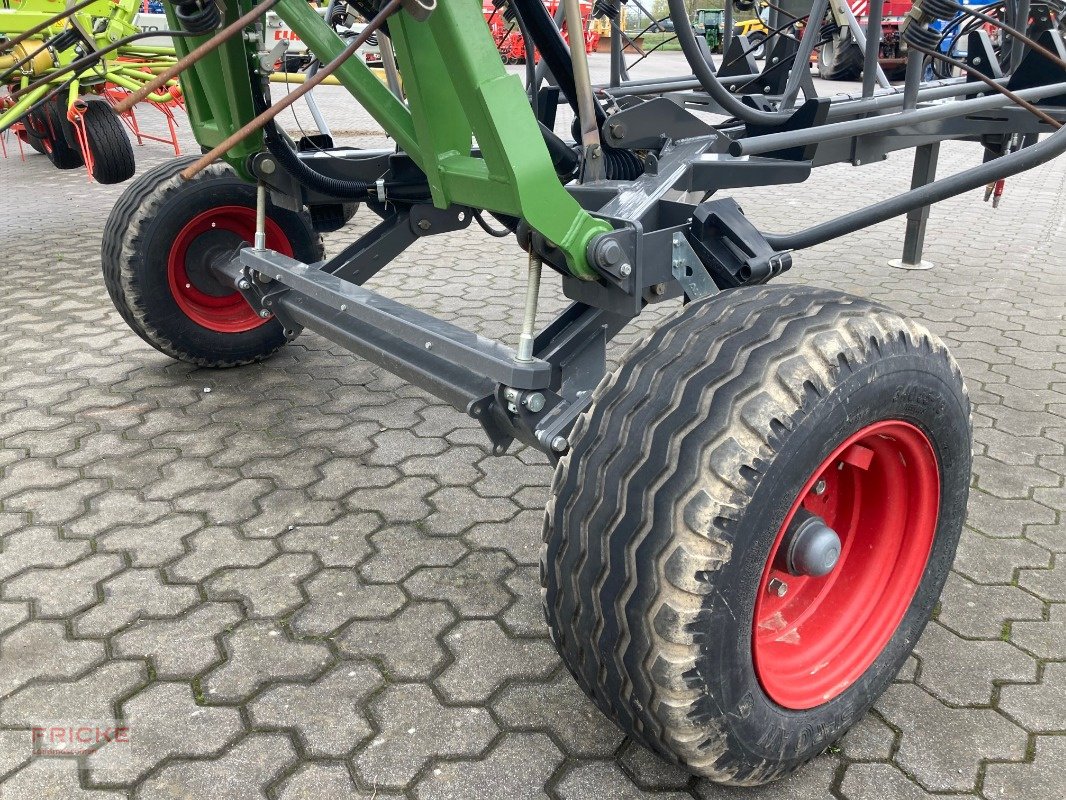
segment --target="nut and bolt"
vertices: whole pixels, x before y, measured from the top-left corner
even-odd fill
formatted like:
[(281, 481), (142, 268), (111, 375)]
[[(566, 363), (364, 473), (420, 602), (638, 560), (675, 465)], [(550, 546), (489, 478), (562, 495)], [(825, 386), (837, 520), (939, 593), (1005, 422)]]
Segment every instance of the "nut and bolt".
[(628, 263), (622, 263), (618, 268), (619, 274), (623, 277), (628, 277), (632, 272), (632, 266)]
[(268, 175), (273, 174), (276, 169), (276, 164), (272, 159), (266, 158), (260, 162), (260, 170), (263, 174)]
[(250, 281), (246, 278), (242, 278), (238, 283), (238, 288), (245, 291), (249, 290), (251, 287)]
[(658, 296), (664, 295), (666, 291), (666, 283), (658, 283), (653, 286), (653, 293)]
[(818, 480), (814, 486), (813, 491), (815, 495), (821, 495), (825, 493), (827, 484), (825, 480)]
[(620, 264), (624, 261), (624, 252), (620, 244), (612, 239), (606, 239), (599, 242), (594, 249), (594, 259), (596, 264), (602, 268), (609, 268), (614, 267)]
[(431, 226), (431, 222), (426, 219), (422, 219), (417, 223), (417, 227), (422, 231), (426, 231), (430, 230)]
[(569, 447), (569, 442), (567, 438), (561, 435), (553, 438), (551, 445), (552, 450), (558, 453), (565, 452)]
[(769, 582), (767, 588), (770, 594), (780, 597), (784, 597), (788, 590), (787, 583), (776, 578), (772, 578)]
[(268, 318), (271, 316), (271, 312), (266, 309), (261, 309), (259, 312), (259, 316), (262, 318)]

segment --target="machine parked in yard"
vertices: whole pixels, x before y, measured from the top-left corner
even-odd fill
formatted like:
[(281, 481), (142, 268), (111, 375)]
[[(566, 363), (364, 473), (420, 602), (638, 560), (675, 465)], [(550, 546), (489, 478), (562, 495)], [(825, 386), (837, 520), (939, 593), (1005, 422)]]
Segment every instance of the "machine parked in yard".
[(119, 117), (111, 105), (143, 86), (175, 61), (173, 49), (148, 43), (133, 23), (141, 0), (81, 0), (64, 18), (49, 22), (66, 5), (60, 0), (19, 0), (0, 9), (0, 134), (12, 128), (21, 147), (23, 143), (46, 155), (59, 170), (83, 167), (99, 183), (117, 183), (131, 178), (135, 170), (133, 147), (122, 123), (140, 143), (149, 138), (170, 143), (178, 154), (173, 108), (181, 106), (182, 99), (175, 80), (166, 83), (141, 98), (164, 114), (170, 134), (165, 139), (143, 131), (131, 106)]
[[(157, 166), (130, 183), (103, 230), (103, 280), (131, 330), (165, 355), (203, 367), (236, 367), (268, 358), (307, 328), (424, 388), (479, 422), (495, 454), (517, 441), (542, 451), (556, 467), (544, 523), (541, 577), (546, 617), (561, 657), (580, 686), (628, 735), (693, 772), (724, 783), (754, 785), (790, 774), (845, 735), (892, 681), (921, 634), (948, 576), (965, 517), (972, 453), (969, 402), (959, 367), (942, 342), (921, 323), (868, 300), (807, 285), (767, 285), (814, 246), (906, 214), (905, 263), (918, 264), (929, 206), (1039, 166), (1066, 152), (1066, 45), (1054, 29), (1033, 40), (998, 23), (1016, 44), (998, 54), (984, 29), (970, 33), (960, 77), (923, 82), (924, 59), (937, 56), (934, 23), (960, 13), (951, 0), (915, 2), (901, 31), (910, 46), (906, 85), (878, 90), (868, 69), (861, 93), (820, 97), (808, 70), (820, 26), (777, 40), (761, 70), (749, 56), (716, 73), (693, 29), (683, 0), (668, 2), (689, 75), (623, 81), (622, 38), (612, 32), (612, 77), (594, 86), (583, 47), (569, 48), (541, 0), (509, 0), (554, 82), (534, 68), (530, 85), (505, 70), (481, 9), (468, 2), (346, 0), (370, 22), (357, 38), (345, 41), (303, 0), (183, 0), (165, 8), (170, 26), (197, 32), (176, 41), (190, 118), (204, 154)], [(489, 339), (363, 286), (418, 240), (471, 226), (515, 243), (528, 262), (523, 312)], [(817, 223), (797, 218), (801, 230), (768, 232), (729, 195), (736, 188), (770, 186), (776, 198), (826, 164), (867, 164), (913, 148), (912, 189)], [(395, 148), (366, 150), (288, 139), (274, 119), (322, 77), (334, 75), (395, 140)], [(271, 106), (262, 16), (275, 11), (324, 65), (314, 77)], [(387, 32), (403, 79), (403, 94), (385, 87), (355, 54), (371, 32)], [(674, 310), (607, 370), (606, 346), (634, 317), (667, 300)], [(327, 258), (318, 233), (343, 226), (358, 205), (377, 225)], [(938, 180), (935, 174), (940, 143), (970, 142), (983, 162)], [(538, 327), (539, 287), (550, 277), (572, 302), (553, 319)], [(575, 29), (583, 24), (577, 0), (564, 0), (564, 15)], [(558, 105), (570, 106), (577, 122), (557, 125)], [(807, 16), (823, 19), (827, 0), (812, 0)], [(863, 63), (876, 64), (877, 42), (870, 43)]]

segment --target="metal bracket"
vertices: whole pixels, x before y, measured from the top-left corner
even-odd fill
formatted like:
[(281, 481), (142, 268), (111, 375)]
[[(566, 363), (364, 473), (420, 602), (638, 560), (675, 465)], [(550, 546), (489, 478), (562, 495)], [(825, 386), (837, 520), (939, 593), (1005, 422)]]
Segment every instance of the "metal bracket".
[(675, 232), (672, 237), (672, 273), (684, 289), (685, 294), (688, 299), (693, 301), (703, 299), (717, 293), (718, 289), (702, 262), (682, 232)]

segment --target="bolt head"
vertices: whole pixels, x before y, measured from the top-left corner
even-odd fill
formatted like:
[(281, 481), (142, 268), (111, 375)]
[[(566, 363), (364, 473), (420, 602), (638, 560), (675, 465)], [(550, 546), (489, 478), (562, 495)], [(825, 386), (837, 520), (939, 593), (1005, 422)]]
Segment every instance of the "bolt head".
[(242, 290), (249, 290), (251, 287), (251, 283), (246, 279), (241, 279), (238, 284), (238, 287)]
[(271, 316), (271, 312), (266, 309), (261, 309), (259, 312), (259, 316), (262, 318), (268, 318)]
[(597, 265), (603, 268), (608, 268), (613, 267), (621, 263), (624, 259), (624, 253), (620, 245), (612, 239), (608, 239), (601, 242), (595, 249), (595, 258)]
[(767, 588), (770, 594), (779, 597), (783, 597), (787, 594), (788, 588), (787, 583), (776, 578), (774, 578), (769, 581)]
[(632, 272), (632, 266), (628, 263), (624, 263), (619, 266), (618, 270), (620, 275), (624, 277), (628, 277)]
[(818, 480), (815, 485), (813, 489), (814, 494), (821, 495), (825, 493), (827, 484), (825, 480)]
[(264, 174), (269, 175), (274, 173), (276, 169), (276, 164), (272, 159), (266, 158), (261, 161), (260, 166), (260, 171)]
[(542, 393), (534, 392), (526, 395), (523, 400), (523, 405), (532, 412), (537, 413), (543, 410), (546, 402), (545, 397)]
[(431, 224), (429, 220), (423, 219), (417, 223), (417, 226), (420, 230), (427, 231), (431, 228)]
[(554, 438), (551, 443), (552, 450), (559, 453), (565, 452), (569, 447), (569, 442), (567, 438), (561, 435)]

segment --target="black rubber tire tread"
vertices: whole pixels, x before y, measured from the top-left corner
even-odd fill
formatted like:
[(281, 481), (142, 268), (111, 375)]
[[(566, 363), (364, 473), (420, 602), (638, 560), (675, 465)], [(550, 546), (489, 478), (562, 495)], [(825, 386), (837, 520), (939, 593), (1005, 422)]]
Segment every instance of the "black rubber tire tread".
[[(161, 303), (173, 304), (173, 299), (156, 297), (145, 291), (144, 264), (153, 244), (146, 240), (144, 229), (168, 214), (168, 207), (181, 193), (195, 189), (205, 181), (218, 181), (219, 206), (231, 202), (221, 194), (235, 185), (249, 190), (254, 205), (254, 187), (240, 180), (226, 164), (218, 163), (209, 166), (194, 179), (187, 181), (180, 177), (179, 172), (200, 157), (194, 155), (173, 159), (146, 171), (128, 186), (114, 207), (105, 226), (102, 239), (102, 268), (105, 285), (118, 312), (133, 331), (154, 348), (175, 359), (202, 367), (225, 368), (240, 366), (267, 359), (287, 343), (282, 326), (275, 320), (251, 331), (237, 334), (222, 334), (207, 332), (206, 339), (195, 343), (183, 334), (183, 327), (175, 325), (175, 319), (184, 316), (175, 308), (160, 308)], [(304, 212), (297, 214), (268, 204), (268, 216), (280, 225), (293, 244), (295, 257), (307, 263), (319, 261), (325, 256), (321, 236), (313, 230), (309, 216)]]
[(91, 173), (94, 180), (101, 184), (114, 184), (126, 181), (135, 174), (136, 168), (133, 146), (121, 120), (117, 114), (104, 99), (90, 98), (85, 101), (86, 105), (83, 120), (85, 127), (89, 150), (92, 156), (93, 166)]
[(32, 149), (41, 154), (48, 155), (48, 149), (45, 145), (43, 136), (38, 135), (37, 131), (48, 131), (48, 124), (39, 113), (28, 114), (24, 121), (24, 125), (26, 136), (26, 141)]
[(865, 55), (857, 43), (849, 39), (842, 47), (839, 42), (834, 45), (834, 58), (832, 64), (823, 64), (820, 57), (818, 67), (819, 77), (827, 80), (840, 81), (856, 81), (861, 79), (864, 66)]
[[(831, 290), (799, 286), (767, 286), (730, 290), (680, 310), (630, 350), (618, 369), (604, 378), (571, 434), (572, 447), (557, 465), (545, 518), (541, 571), (545, 612), (556, 647), (579, 684), (607, 716), (629, 734), (663, 756), (717, 782), (746, 785), (766, 783), (793, 772), (836, 740), (867, 711), (898, 671), (925, 624), (946, 579), (962, 527), (970, 474), (970, 408), (959, 368), (940, 340), (923, 327), (880, 305)], [(832, 390), (875, 374), (892, 360), (928, 367), (944, 388), (953, 463), (941, 465), (943, 492), (935, 550), (914, 600), (889, 646), (858, 682), (824, 707), (831, 721), (811, 723), (804, 712), (792, 712), (764, 699), (774, 723), (764, 729), (781, 737), (760, 760), (736, 742), (732, 729), (745, 714), (710, 693), (705, 660), (720, 643), (704, 632), (708, 615), (729, 615), (750, 644), (751, 616), (741, 621), (726, 588), (715, 588), (727, 571), (753, 595), (770, 546), (750, 564), (738, 564), (750, 533), (742, 526), (775, 502), (765, 496), (775, 456), (785, 465), (798, 429), (809, 439), (810, 420), (838, 402)], [(797, 726), (802, 747), (785, 748), (784, 734), (771, 729)]]
[(51, 149), (47, 154), (55, 167), (62, 170), (73, 169), (85, 165), (81, 150), (71, 144), (74, 137), (72, 125), (64, 115), (66, 108), (57, 99), (43, 105), (41, 111), (43, 118), (52, 133), (49, 142)]

